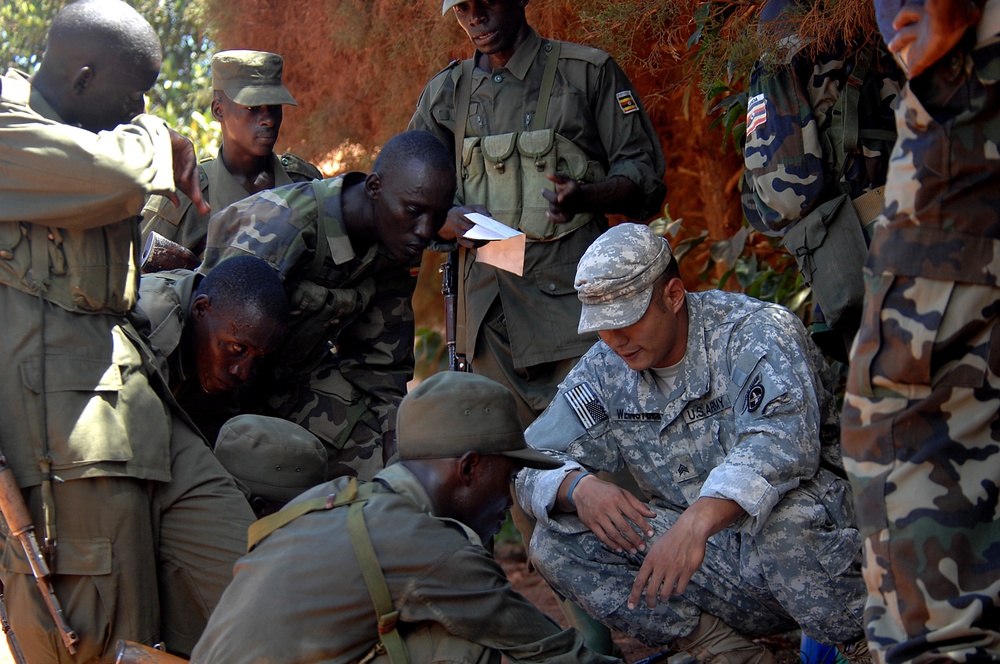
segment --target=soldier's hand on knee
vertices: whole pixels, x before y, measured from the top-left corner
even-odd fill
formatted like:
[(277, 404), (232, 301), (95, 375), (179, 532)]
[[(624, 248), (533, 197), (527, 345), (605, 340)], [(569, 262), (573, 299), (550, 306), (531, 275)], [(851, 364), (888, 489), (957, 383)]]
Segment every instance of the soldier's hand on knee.
[(637, 605), (644, 590), (646, 597), (646, 604), (650, 609), (655, 608), (658, 598), (666, 603), (672, 594), (682, 594), (691, 578), (703, 562), (705, 556), (707, 539), (695, 525), (685, 521), (683, 514), (674, 525), (651, 545), (638, 572), (631, 591), (628, 603), (630, 610)]
[(647, 519), (655, 517), (656, 513), (629, 492), (613, 484), (602, 480), (589, 474), (581, 480), (574, 489), (573, 498), (579, 518), (605, 545), (618, 552), (627, 551), (634, 554), (646, 548), (645, 539), (652, 536), (654, 532)]

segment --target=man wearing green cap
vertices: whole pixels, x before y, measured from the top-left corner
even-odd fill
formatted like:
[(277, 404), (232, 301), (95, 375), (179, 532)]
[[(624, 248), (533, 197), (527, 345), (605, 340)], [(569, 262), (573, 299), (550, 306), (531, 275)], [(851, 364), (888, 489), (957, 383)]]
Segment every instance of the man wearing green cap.
[[(246, 50), (232, 50), (216, 53), (212, 59), (213, 100), (211, 107), (212, 116), (222, 127), (222, 144), (217, 157), (204, 160), (198, 165), (202, 194), (215, 212), (256, 192), (287, 184), (322, 178), (322, 173), (313, 165), (290, 153), (277, 155), (272, 151), (279, 137), (283, 105), (298, 105), (282, 81), (283, 57), (274, 53)], [(209, 215), (201, 213), (184, 196), (177, 207), (161, 196), (152, 196), (143, 209), (142, 235), (144, 242), (152, 231), (188, 248), (200, 257), (204, 253)]]
[[(622, 224), (609, 230), (586, 251), (577, 269), (575, 286), (582, 305), (580, 331), (595, 331), (602, 337), (563, 381), (552, 404), (525, 434), (530, 444), (568, 462), (557, 471), (528, 471), (518, 478), (518, 499), (539, 521), (531, 546), (532, 560), (553, 587), (611, 626), (650, 644), (685, 649), (702, 661), (772, 662), (770, 652), (747, 638), (799, 629), (822, 644), (843, 644), (852, 657), (866, 650), (861, 619), (866, 593), (860, 574), (861, 537), (855, 524), (851, 489), (841, 466), (833, 376), (800, 320), (784, 307), (721, 291), (686, 293), (668, 242), (640, 224)], [(648, 500), (644, 501), (590, 474), (596, 470), (616, 471), (628, 467)]]
[(237, 563), (235, 577), (192, 656), (192, 663), (228, 664), (261, 662), (400, 663), (404, 654), (410, 662), (499, 662), (501, 655), (511, 662), (615, 662), (585, 649), (581, 636), (572, 629), (564, 630), (515, 591), (482, 543), (498, 531), (511, 500), (510, 482), (523, 467), (556, 469), (561, 463), (526, 447), (513, 396), (502, 386), (486, 378), (466, 373), (442, 372), (427, 379), (405, 397), (398, 408), (398, 449), (400, 462), (383, 469), (370, 483), (342, 477), (309, 491), (250, 530), (250, 552)]

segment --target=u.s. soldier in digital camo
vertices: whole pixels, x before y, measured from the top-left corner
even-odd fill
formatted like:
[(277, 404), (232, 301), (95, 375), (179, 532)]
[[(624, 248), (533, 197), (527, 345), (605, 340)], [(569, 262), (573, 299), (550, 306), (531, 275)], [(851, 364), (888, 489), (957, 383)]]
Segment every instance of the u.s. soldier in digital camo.
[[(855, 526), (850, 486), (842, 475), (832, 374), (799, 320), (788, 309), (737, 293), (685, 291), (667, 241), (640, 224), (620, 224), (607, 231), (584, 253), (576, 273), (576, 290), (583, 304), (579, 330), (597, 331), (601, 337), (560, 385), (553, 403), (524, 433), (529, 444), (567, 462), (560, 470), (523, 470), (517, 480), (518, 500), (539, 520), (529, 552), (539, 571), (558, 591), (607, 624), (652, 645), (684, 649), (703, 662), (774, 662), (769, 650), (748, 638), (798, 628), (823, 644), (840, 644), (851, 660), (865, 655), (862, 619), (865, 591), (860, 572), (861, 537)], [(589, 473), (624, 469), (633, 473), (646, 501)]]
[[(217, 157), (201, 160), (198, 170), (202, 195), (210, 204), (213, 213), (258, 191), (288, 184), (322, 178), (322, 174), (316, 167), (292, 153), (277, 155), (273, 152), (283, 119), (282, 105), (298, 105), (282, 81), (284, 58), (274, 53), (246, 50), (230, 50), (216, 53), (211, 61), (213, 87), (212, 118), (221, 124), (222, 143)], [(143, 209), (142, 235), (144, 242), (151, 232), (155, 232), (189, 249), (201, 258), (205, 247), (209, 215), (201, 213), (183, 195), (178, 207), (162, 196), (152, 196)]]
[(813, 301), (820, 306), (814, 314), (812, 333), (825, 352), (846, 363), (847, 350), (859, 324), (863, 289), (862, 270), (867, 249), (864, 228), (881, 212), (882, 192), (895, 135), (893, 112), (904, 76), (883, 45), (862, 39), (846, 40), (841, 36), (828, 46), (803, 44), (798, 34), (802, 11), (793, 0), (771, 0), (761, 12), (762, 40), (777, 42), (767, 58), (758, 62), (752, 75), (748, 95), (743, 206), (748, 221), (758, 231), (783, 238), (783, 245), (796, 257), (805, 280), (813, 289)]
[(891, 663), (940, 661), (979, 662), (1000, 660), (1000, 310), (1000, 205), (996, 202), (1000, 188), (1000, 108), (997, 85), (1000, 75), (1000, 4), (996, 1), (930, 0), (918, 6), (892, 0), (876, 2), (881, 33), (911, 75), (896, 112), (898, 139), (889, 168), (885, 208), (876, 228), (866, 269), (865, 310), (851, 360), (843, 417), (845, 465), (856, 488), (859, 524), (865, 537), (865, 577), (870, 594), (866, 614), (867, 637), (877, 660)]
[(427, 132), (413, 131), (397, 135), (382, 148), (369, 175), (355, 171), (332, 179), (300, 183), (261, 192), (230, 206), (212, 218), (202, 272), (231, 255), (252, 254), (267, 261), (278, 270), (289, 293), (292, 310), (287, 337), (274, 359), (274, 376), (258, 380), (257, 402), (248, 408), (297, 422), (329, 446), (329, 478), (347, 474), (369, 479), (382, 468), (394, 449), (395, 411), (413, 371), (414, 320), (411, 302), (422, 252), (440, 228), (455, 195), (454, 157), (440, 141)]

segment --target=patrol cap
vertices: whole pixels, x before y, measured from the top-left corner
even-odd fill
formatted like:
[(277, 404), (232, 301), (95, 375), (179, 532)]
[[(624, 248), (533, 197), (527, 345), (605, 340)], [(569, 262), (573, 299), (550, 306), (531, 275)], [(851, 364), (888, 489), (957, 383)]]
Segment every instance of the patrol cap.
[(282, 56), (267, 52), (247, 50), (229, 50), (216, 53), (211, 60), (213, 89), (223, 91), (233, 102), (245, 106), (259, 106), (289, 104), (298, 105), (282, 82), (283, 60)]
[(326, 481), (327, 451), (321, 441), (309, 431), (294, 423), (283, 419), (258, 415), (243, 414), (230, 419), (221, 428), (214, 450), (216, 456), (229, 473), (244, 483), (254, 495), (271, 500), (287, 502), (306, 490)]
[(444, 0), (442, 8), (442, 15), (446, 14), (448, 11), (456, 5), (468, 0)]
[(654, 283), (667, 267), (672, 256), (670, 245), (666, 239), (655, 234), (644, 224), (624, 223), (611, 228), (603, 234), (588, 248), (579, 261), (574, 284), (578, 297), (583, 304), (578, 329), (579, 333), (623, 328), (635, 323), (643, 316), (650, 303)]
[(470, 450), (485, 455), (505, 455), (526, 467), (551, 470), (561, 466), (562, 462), (526, 446), (514, 396), (507, 388), (483, 376), (462, 372), (438, 372), (422, 382), (404, 397), (397, 411), (397, 446), (400, 459), (458, 458)]

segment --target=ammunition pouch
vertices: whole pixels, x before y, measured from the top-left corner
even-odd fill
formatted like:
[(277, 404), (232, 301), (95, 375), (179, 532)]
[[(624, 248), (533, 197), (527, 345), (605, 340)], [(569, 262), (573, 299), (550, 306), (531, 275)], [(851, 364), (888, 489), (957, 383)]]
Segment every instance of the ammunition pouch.
[(606, 175), (600, 163), (588, 159), (587, 155), (570, 141), (550, 128), (477, 137), (466, 137), (463, 144), (461, 173), (465, 202), (484, 204), (492, 216), (536, 241), (550, 241), (564, 236), (588, 223), (593, 215), (585, 213), (578, 214), (567, 224), (555, 224), (547, 219), (548, 202), (542, 195), (542, 190), (553, 188), (547, 176), (559, 173), (579, 181), (589, 183), (602, 181)]
[(863, 268), (868, 252), (862, 221), (849, 196), (844, 194), (821, 204), (808, 215), (788, 229), (781, 243), (795, 258), (805, 283), (810, 286), (829, 326), (836, 328), (856, 328), (860, 318), (864, 295)]

